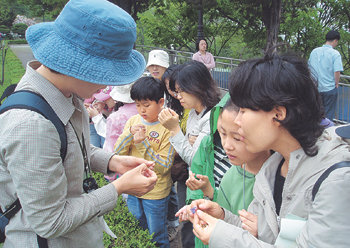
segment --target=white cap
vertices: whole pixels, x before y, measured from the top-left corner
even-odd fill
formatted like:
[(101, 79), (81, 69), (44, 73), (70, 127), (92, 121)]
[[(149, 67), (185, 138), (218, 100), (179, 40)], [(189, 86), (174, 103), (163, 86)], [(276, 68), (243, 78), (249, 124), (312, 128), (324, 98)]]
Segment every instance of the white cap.
[(113, 98), (113, 100), (125, 103), (132, 103), (135, 101), (131, 99), (130, 92), (133, 83), (129, 84), (120, 86), (114, 86), (112, 90), (109, 95)]
[(150, 66), (151, 65), (156, 65), (161, 66), (167, 68), (169, 67), (169, 57), (168, 53), (162, 50), (151, 50), (148, 57), (148, 61), (147, 63), (146, 68)]

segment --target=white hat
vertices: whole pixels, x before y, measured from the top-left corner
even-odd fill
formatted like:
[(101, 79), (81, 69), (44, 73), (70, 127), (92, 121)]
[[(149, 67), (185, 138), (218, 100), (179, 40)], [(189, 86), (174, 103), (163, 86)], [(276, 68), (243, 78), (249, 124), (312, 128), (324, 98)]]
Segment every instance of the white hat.
[(113, 99), (113, 100), (125, 103), (132, 103), (135, 101), (131, 99), (130, 92), (133, 83), (129, 84), (120, 86), (114, 86), (111, 92), (110, 91), (110, 95)]
[(151, 50), (148, 57), (148, 62), (146, 66), (146, 68), (151, 65), (156, 65), (161, 66), (167, 68), (169, 67), (169, 57), (168, 53), (162, 50)]

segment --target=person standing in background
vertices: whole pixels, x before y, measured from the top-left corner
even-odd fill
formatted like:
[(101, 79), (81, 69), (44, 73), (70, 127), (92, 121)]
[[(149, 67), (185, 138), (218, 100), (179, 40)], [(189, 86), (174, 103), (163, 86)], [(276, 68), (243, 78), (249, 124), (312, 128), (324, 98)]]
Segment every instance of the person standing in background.
[(195, 60), (203, 63), (207, 67), (209, 71), (215, 67), (215, 63), (213, 55), (209, 52), (206, 51), (207, 47), (207, 43), (205, 39), (201, 39), (197, 45), (197, 52), (194, 54), (193, 55), (192, 60)]
[(321, 47), (316, 48), (311, 52), (310, 57), (308, 63), (312, 74), (317, 81), (318, 85), (318, 90), (321, 96), (323, 105), (324, 106), (325, 116), (330, 120), (334, 120), (338, 93), (338, 89), (340, 76), (340, 72), (343, 71), (343, 67), (340, 53), (334, 49), (337, 46), (340, 39), (340, 35), (338, 31), (330, 30), (326, 35), (326, 43)]
[(153, 50), (149, 52), (148, 61), (146, 67), (146, 69), (150, 72), (151, 76), (157, 79), (161, 80), (164, 73), (169, 66), (169, 57), (168, 53), (162, 50)]

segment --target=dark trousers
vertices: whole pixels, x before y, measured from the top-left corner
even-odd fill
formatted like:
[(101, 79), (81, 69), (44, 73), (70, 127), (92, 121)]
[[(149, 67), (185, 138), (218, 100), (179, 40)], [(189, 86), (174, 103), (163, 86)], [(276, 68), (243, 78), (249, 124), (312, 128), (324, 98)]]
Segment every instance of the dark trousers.
[(179, 210), (178, 205), (178, 199), (176, 190), (174, 185), (172, 185), (171, 190), (169, 196), (168, 209), (168, 213), (167, 217), (168, 225), (172, 227), (176, 227), (179, 226), (179, 222), (178, 217), (175, 216), (176, 212)]
[(337, 88), (333, 88), (335, 89), (325, 92), (320, 92), (321, 97), (322, 99), (325, 115), (325, 117), (332, 121), (335, 117), (336, 106), (337, 102), (338, 90)]
[[(192, 222), (188, 221), (183, 223), (183, 226), (181, 230), (182, 244), (183, 248), (190, 248), (195, 247), (195, 236), (193, 232), (193, 227)], [(178, 181), (177, 184), (177, 188), (179, 204), (179, 209), (186, 205), (186, 191), (187, 185), (186, 187), (185, 181)]]

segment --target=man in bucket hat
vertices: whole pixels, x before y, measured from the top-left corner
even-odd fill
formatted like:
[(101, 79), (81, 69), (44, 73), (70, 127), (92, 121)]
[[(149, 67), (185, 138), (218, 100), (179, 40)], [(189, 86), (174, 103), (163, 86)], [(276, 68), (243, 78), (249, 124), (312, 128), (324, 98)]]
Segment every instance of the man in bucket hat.
[[(36, 112), (24, 109), (12, 109), (0, 115), (0, 209), (5, 210), (18, 198), (22, 206), (6, 227), (6, 239), (3, 247), (38, 247), (39, 240), (46, 240), (48, 247), (103, 247), (103, 231), (109, 231), (101, 216), (115, 207), (118, 195), (124, 193), (141, 196), (153, 188), (157, 178), (152, 170), (153, 162), (126, 156), (121, 157), (94, 147), (89, 146), (89, 134), (88, 115), (84, 107), (82, 99), (89, 98), (99, 90), (109, 85), (113, 86), (131, 83), (141, 76), (145, 67), (145, 61), (141, 54), (132, 49), (136, 36), (136, 24), (127, 13), (115, 5), (105, 0), (70, 0), (53, 23), (42, 23), (32, 26), (27, 30), (26, 37), (35, 57), (38, 61), (29, 62), (25, 74), (19, 83), (16, 90), (26, 90), (36, 92), (48, 102), (64, 125), (68, 143), (66, 157), (63, 162), (60, 155), (61, 142), (57, 130), (51, 122)], [(90, 168), (105, 174), (115, 172), (125, 174), (110, 184), (101, 188), (87, 186), (83, 188), (83, 184), (90, 174)]]

